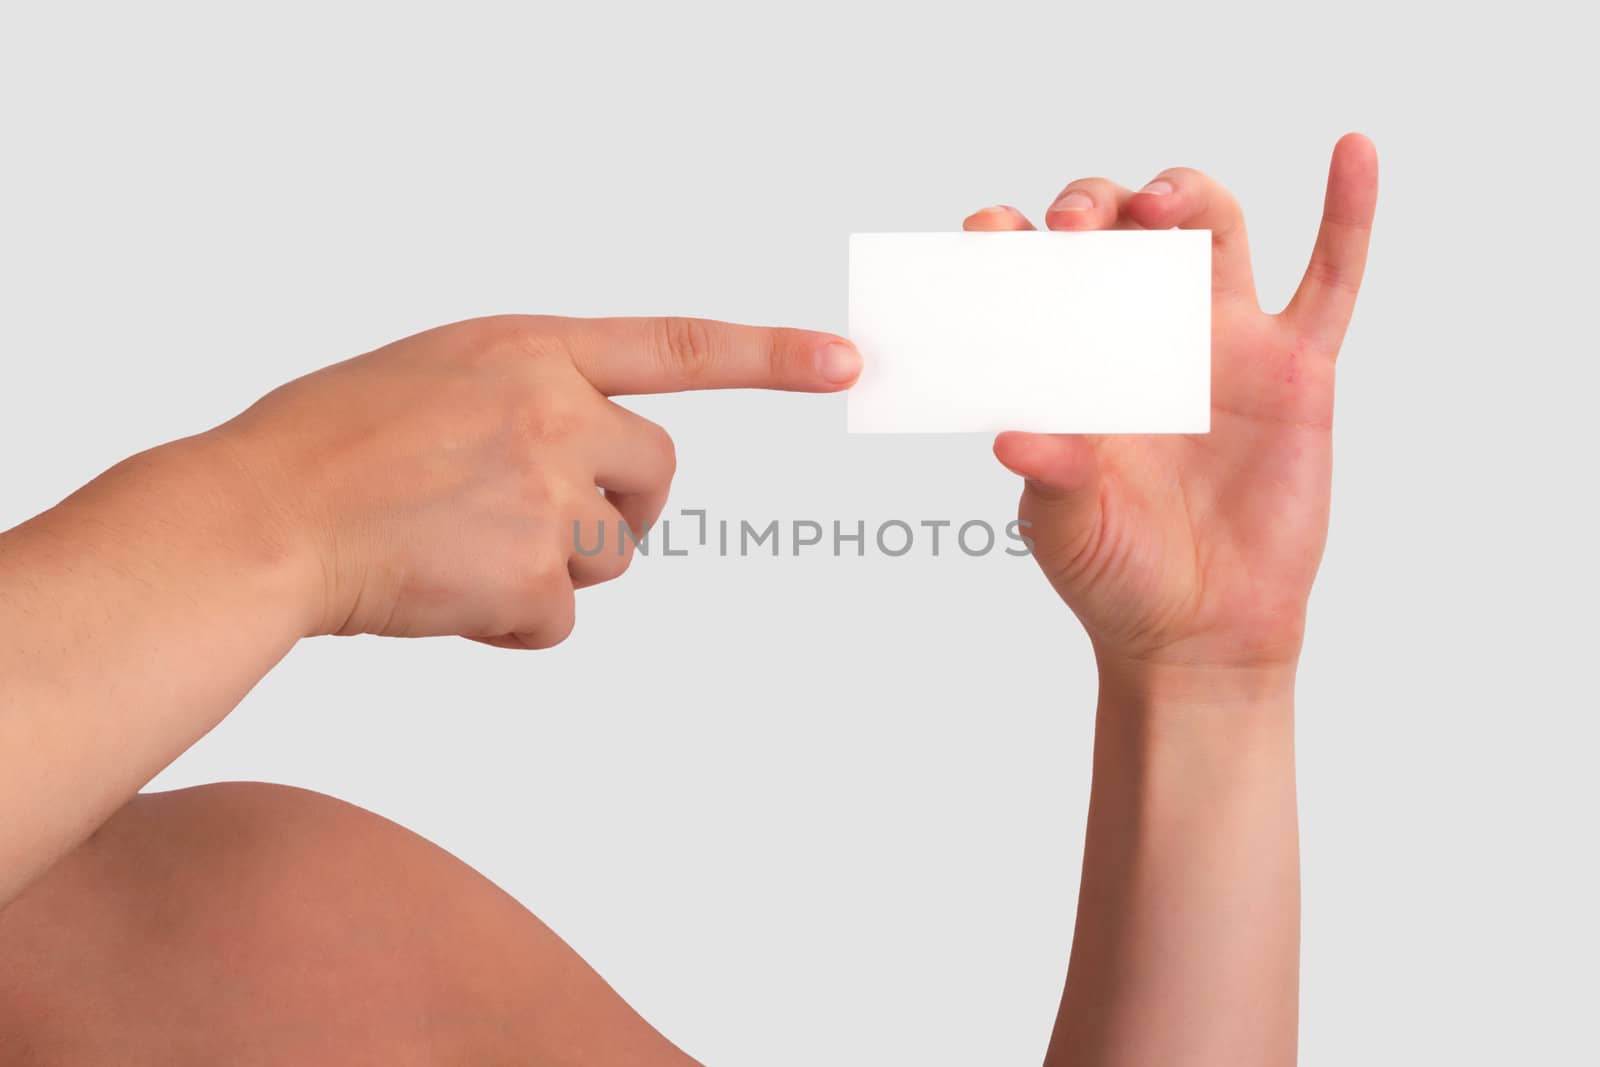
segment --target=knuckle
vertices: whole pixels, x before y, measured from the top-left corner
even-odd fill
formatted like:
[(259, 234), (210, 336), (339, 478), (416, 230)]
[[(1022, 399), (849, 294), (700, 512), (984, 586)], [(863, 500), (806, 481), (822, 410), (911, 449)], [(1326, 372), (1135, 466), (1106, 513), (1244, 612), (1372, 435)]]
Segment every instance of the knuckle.
[(501, 314), (481, 317), (469, 320), (469, 324), (479, 330), (488, 338), (499, 340), (517, 339), (523, 337), (529, 330), (533, 317), (519, 314)]
[(1318, 256), (1312, 259), (1307, 268), (1307, 276), (1316, 283), (1324, 287), (1354, 296), (1359, 292), (1359, 283), (1345, 267), (1335, 260)]
[(610, 581), (622, 576), (628, 569), (633, 559), (633, 550), (627, 537), (623, 535), (619, 527), (613, 530), (620, 539), (621, 551), (617, 548), (617, 542), (608, 541), (603, 550), (595, 561), (595, 581), (600, 582)]
[(494, 324), (484, 334), (475, 361), (477, 368), (485, 374), (485, 384), (503, 394), (510, 403), (532, 406), (545, 402), (552, 392), (552, 383), (560, 383), (573, 365), (574, 357), (569, 343), (560, 330), (547, 324), (559, 321), (550, 316), (506, 315), (486, 321)]
[(560, 336), (536, 326), (537, 317), (508, 315), (472, 320), (447, 329), (460, 329), (459, 339), (449, 346), (450, 361), (459, 374), (439, 387), (445, 391), (455, 389), (471, 395), (474, 406), (500, 416), (511, 415), (547, 403), (553, 392), (552, 383), (560, 383), (562, 365), (570, 365), (570, 356)]
[(553, 316), (518, 314), (505, 314), (478, 320), (490, 326), (496, 339), (530, 350), (544, 352), (559, 339), (559, 331), (552, 329), (557, 320)]
[(526, 549), (517, 587), (528, 599), (541, 600), (560, 595), (568, 579), (566, 554), (553, 545), (537, 545)]
[(710, 332), (703, 320), (675, 316), (659, 319), (657, 323), (657, 346), (661, 357), (668, 365), (668, 370), (688, 381), (694, 381), (704, 377), (715, 360)]
[(657, 424), (651, 423), (654, 431), (655, 439), (654, 450), (665, 477), (668, 481), (675, 475), (677, 468), (677, 460), (675, 444), (669, 433), (662, 427)]
[(547, 357), (554, 347), (553, 334), (542, 326), (547, 317), (506, 314), (470, 320), (464, 325), (470, 329), (475, 343), (466, 347), (467, 358), (482, 362), (494, 362), (506, 358)]
[(786, 330), (768, 330), (761, 336), (761, 344), (765, 351), (768, 376), (771, 382), (793, 381), (798, 375), (805, 377), (799, 368), (799, 355), (802, 350), (799, 332)]
[(582, 412), (574, 405), (558, 396), (546, 393), (525, 404), (519, 423), (527, 444), (544, 445), (571, 440), (579, 436), (586, 422)]
[(1346, 213), (1335, 210), (1327, 210), (1323, 216), (1323, 225), (1333, 229), (1347, 231), (1354, 234), (1362, 235), (1369, 234), (1372, 228), (1372, 217)]
[(539, 639), (541, 643), (536, 647), (543, 648), (550, 648), (560, 644), (570, 637), (575, 627), (575, 613), (569, 605), (565, 613), (554, 619), (542, 632)]
[(571, 583), (563, 581), (562, 589), (539, 602), (537, 608), (538, 622), (535, 628), (520, 635), (521, 640), (530, 648), (543, 649), (558, 645), (570, 636), (575, 626), (575, 601)]
[(563, 494), (562, 487), (546, 466), (538, 462), (536, 457), (519, 456), (520, 466), (513, 484), (514, 504), (519, 505), (522, 512), (535, 518), (547, 516), (559, 510), (559, 503)]
[(567, 639), (574, 629), (575, 619), (570, 615), (559, 620), (550, 622), (535, 631), (521, 632), (517, 634), (518, 641), (528, 650), (543, 650), (555, 647)]
[(1175, 167), (1163, 172), (1162, 176), (1173, 180), (1183, 187), (1199, 193), (1202, 203), (1209, 203), (1213, 209), (1226, 214), (1238, 214), (1240, 211), (1238, 203), (1229, 190), (1209, 174), (1192, 167)]

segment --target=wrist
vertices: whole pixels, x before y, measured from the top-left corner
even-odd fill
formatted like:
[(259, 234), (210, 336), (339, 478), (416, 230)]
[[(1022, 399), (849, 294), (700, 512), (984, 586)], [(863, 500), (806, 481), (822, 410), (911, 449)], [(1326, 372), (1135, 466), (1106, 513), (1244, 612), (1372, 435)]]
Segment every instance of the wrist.
[(1096, 721), (1097, 749), (1117, 762), (1166, 754), (1184, 764), (1195, 760), (1225, 766), (1261, 757), (1274, 761), (1287, 754), (1292, 761), (1295, 663), (1218, 666), (1131, 661), (1097, 653), (1100, 687)]
[(296, 639), (318, 633), (326, 602), (321, 555), (301, 524), (295, 522), (265, 478), (260, 464), (248, 453), (246, 444), (220, 428), (164, 445), (148, 454), (163, 470), (192, 512), (188, 520), (204, 534), (207, 544), (227, 555), (237, 575), (256, 586), (262, 608), (279, 614)]
[(1102, 696), (1109, 696), (1134, 708), (1176, 708), (1238, 712), (1292, 708), (1297, 660), (1221, 665), (1207, 663), (1160, 661), (1115, 655), (1097, 646), (1095, 652)]
[(1101, 657), (1094, 754), (1095, 789), (1131, 790), (1148, 798), (1164, 798), (1184, 808), (1202, 798), (1213, 808), (1242, 789), (1247, 794), (1264, 781), (1292, 782), (1294, 761), (1293, 666), (1221, 667), (1117, 662)]

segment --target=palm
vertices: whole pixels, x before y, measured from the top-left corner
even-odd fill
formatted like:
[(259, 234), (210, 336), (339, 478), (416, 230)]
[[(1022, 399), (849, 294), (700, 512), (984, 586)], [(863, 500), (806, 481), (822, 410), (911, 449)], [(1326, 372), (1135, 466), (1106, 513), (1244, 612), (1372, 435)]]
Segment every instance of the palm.
[(1320, 556), (1328, 506), (1332, 382), (1330, 373), (1279, 374), (1276, 347), (1285, 343), (1277, 322), (1258, 314), (1219, 329), (1211, 433), (1202, 435), (1098, 437), (1091, 440), (1102, 479), (1099, 520), (1088, 541), (1072, 547), (1049, 543), (1048, 507), (1038, 508), (1032, 494), (1024, 497), (1022, 513), (1040, 533), (1040, 557), (1052, 582), (1092, 631), (1137, 654), (1152, 654), (1186, 642), (1206, 641), (1212, 634), (1237, 647), (1242, 624), (1249, 627), (1247, 655), (1271, 656), (1284, 650), (1275, 646), (1298, 639), (1298, 630), (1282, 626), (1304, 600)]
[[(1096, 645), (1124, 657), (1266, 663), (1292, 657), (1299, 647), (1304, 604), (1325, 542), (1330, 481), (1334, 359), (1355, 292), (1350, 263), (1341, 260), (1352, 235), (1366, 236), (1359, 204), (1371, 202), (1375, 177), (1368, 146), (1346, 142), (1336, 152), (1329, 194), (1329, 213), (1307, 283), (1283, 315), (1266, 315), (1256, 306), (1238, 209), (1216, 192), (1179, 224), (1212, 229), (1216, 237), (1213, 318), (1213, 399), (1211, 432), (1203, 435), (1062, 437), (1004, 434), (995, 447), (1004, 462), (1029, 478), (1019, 511), (1036, 541), (1035, 554), (1052, 583), (1084, 623)], [(1128, 214), (1151, 216), (1180, 204), (1144, 205), (1124, 191), (1113, 225), (1131, 225)]]

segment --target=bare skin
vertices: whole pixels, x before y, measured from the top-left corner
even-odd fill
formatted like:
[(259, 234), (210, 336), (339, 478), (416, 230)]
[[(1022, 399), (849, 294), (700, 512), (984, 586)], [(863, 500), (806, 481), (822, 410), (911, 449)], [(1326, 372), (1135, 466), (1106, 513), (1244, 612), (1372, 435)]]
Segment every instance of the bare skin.
[[(994, 446), (999, 460), (1026, 480), (1018, 514), (1034, 523), (1037, 561), (1091, 637), (1100, 673), (1093, 780), (1076, 933), (1047, 1067), (1164, 1064), (1291, 1064), (1297, 1054), (1299, 885), (1293, 736), (1294, 683), (1310, 589), (1322, 555), (1329, 514), (1335, 361), (1360, 288), (1377, 196), (1377, 160), (1370, 141), (1350, 134), (1334, 148), (1321, 228), (1303, 281), (1287, 308), (1269, 315), (1257, 303), (1243, 216), (1236, 201), (1213, 179), (1185, 167), (1163, 171), (1136, 193), (1100, 177), (1069, 183), (1044, 215), (1052, 230), (1191, 227), (1213, 232), (1213, 408), (1210, 434), (1126, 437), (1001, 434)], [(968, 217), (968, 230), (1031, 229), (1022, 213), (1001, 206)]]
[(438, 847), (369, 812), (315, 793), (256, 783), (227, 783), (136, 797), (0, 915), (0, 1061), (8, 1065), (137, 1065), (426, 1064), (682, 1067), (693, 1062), (631, 1010), (566, 944), (504, 892)]
[[(40, 517), (0, 536), (0, 809), (32, 813), (0, 825), (0, 1046), (13, 1063), (491, 1063), (680, 1065), (693, 1062), (649, 1026), (533, 916), (462, 864), (408, 832), (335, 800), (276, 787), (235, 784), (133, 798), (136, 788), (213, 725), (301, 638), (324, 634), (459, 635), (511, 649), (548, 648), (572, 628), (575, 590), (620, 576), (629, 557), (576, 557), (564, 531), (598, 517), (643, 527), (659, 513), (674, 467), (665, 433), (606, 400), (612, 394), (738, 385), (829, 392), (852, 382), (860, 360), (842, 338), (684, 320), (566, 320), (508, 317), (433, 330), (292, 383), (216, 430), (133, 457)], [(1181, 1064), (1263, 1067), (1294, 1062), (1297, 1037), (1299, 890), (1293, 755), (1293, 691), (1308, 596), (1327, 533), (1334, 364), (1359, 286), (1377, 194), (1373, 147), (1354, 134), (1335, 147), (1320, 235), (1296, 298), (1278, 315), (1257, 306), (1242, 216), (1234, 199), (1204, 174), (1173, 168), (1136, 193), (1099, 178), (1070, 183), (1044, 215), (1052, 230), (1186, 226), (1213, 231), (1213, 433), (1203, 436), (1123, 438), (1001, 434), (995, 455), (1025, 480), (1021, 503), (1043, 572), (1091, 636), (1100, 670), (1094, 773), (1076, 939), (1046, 1067)], [(1002, 206), (969, 217), (972, 231), (1031, 228), (1022, 213)]]

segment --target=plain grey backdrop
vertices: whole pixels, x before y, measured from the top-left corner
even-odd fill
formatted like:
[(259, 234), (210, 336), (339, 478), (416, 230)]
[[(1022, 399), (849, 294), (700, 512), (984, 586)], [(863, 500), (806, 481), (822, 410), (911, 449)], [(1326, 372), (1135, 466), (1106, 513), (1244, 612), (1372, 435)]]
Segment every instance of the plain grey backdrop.
[[(1367, 284), (1340, 365), (1334, 517), (1299, 681), (1299, 759), (1304, 862), (1303, 1063), (1566, 1063), (1595, 1042), (1595, 657), (1596, 170), (1590, 45), (1554, 6), (870, 4), (781, 5), (7, 5), (0, 33), (0, 527), (25, 519), (129, 452), (215, 424), (283, 380), (434, 324), (490, 312), (672, 313), (843, 330), (847, 233), (954, 228), (977, 206), (1008, 201), (1037, 214), (1068, 179), (1103, 173), (1135, 187), (1169, 164), (1213, 171), (1246, 205), (1263, 303), (1281, 307), (1308, 257), (1335, 137), (1358, 128), (1378, 143), (1383, 186)], [(457, 641), (308, 641), (155, 787), (246, 777), (306, 785), (367, 806), (435, 840), (503, 885), (574, 945), (651, 1021), (709, 1065), (1036, 1065), (1043, 1051), (1068, 955), (1086, 799), (1095, 675), (1080, 629), (1026, 559), (908, 556), (646, 559), (616, 583), (581, 594), (576, 635), (552, 653), (517, 655)], [(653, 398), (633, 405), (674, 432), (681, 462), (672, 504), (734, 519), (1010, 519), (1018, 487), (979, 438), (847, 438), (841, 398), (735, 394)]]

